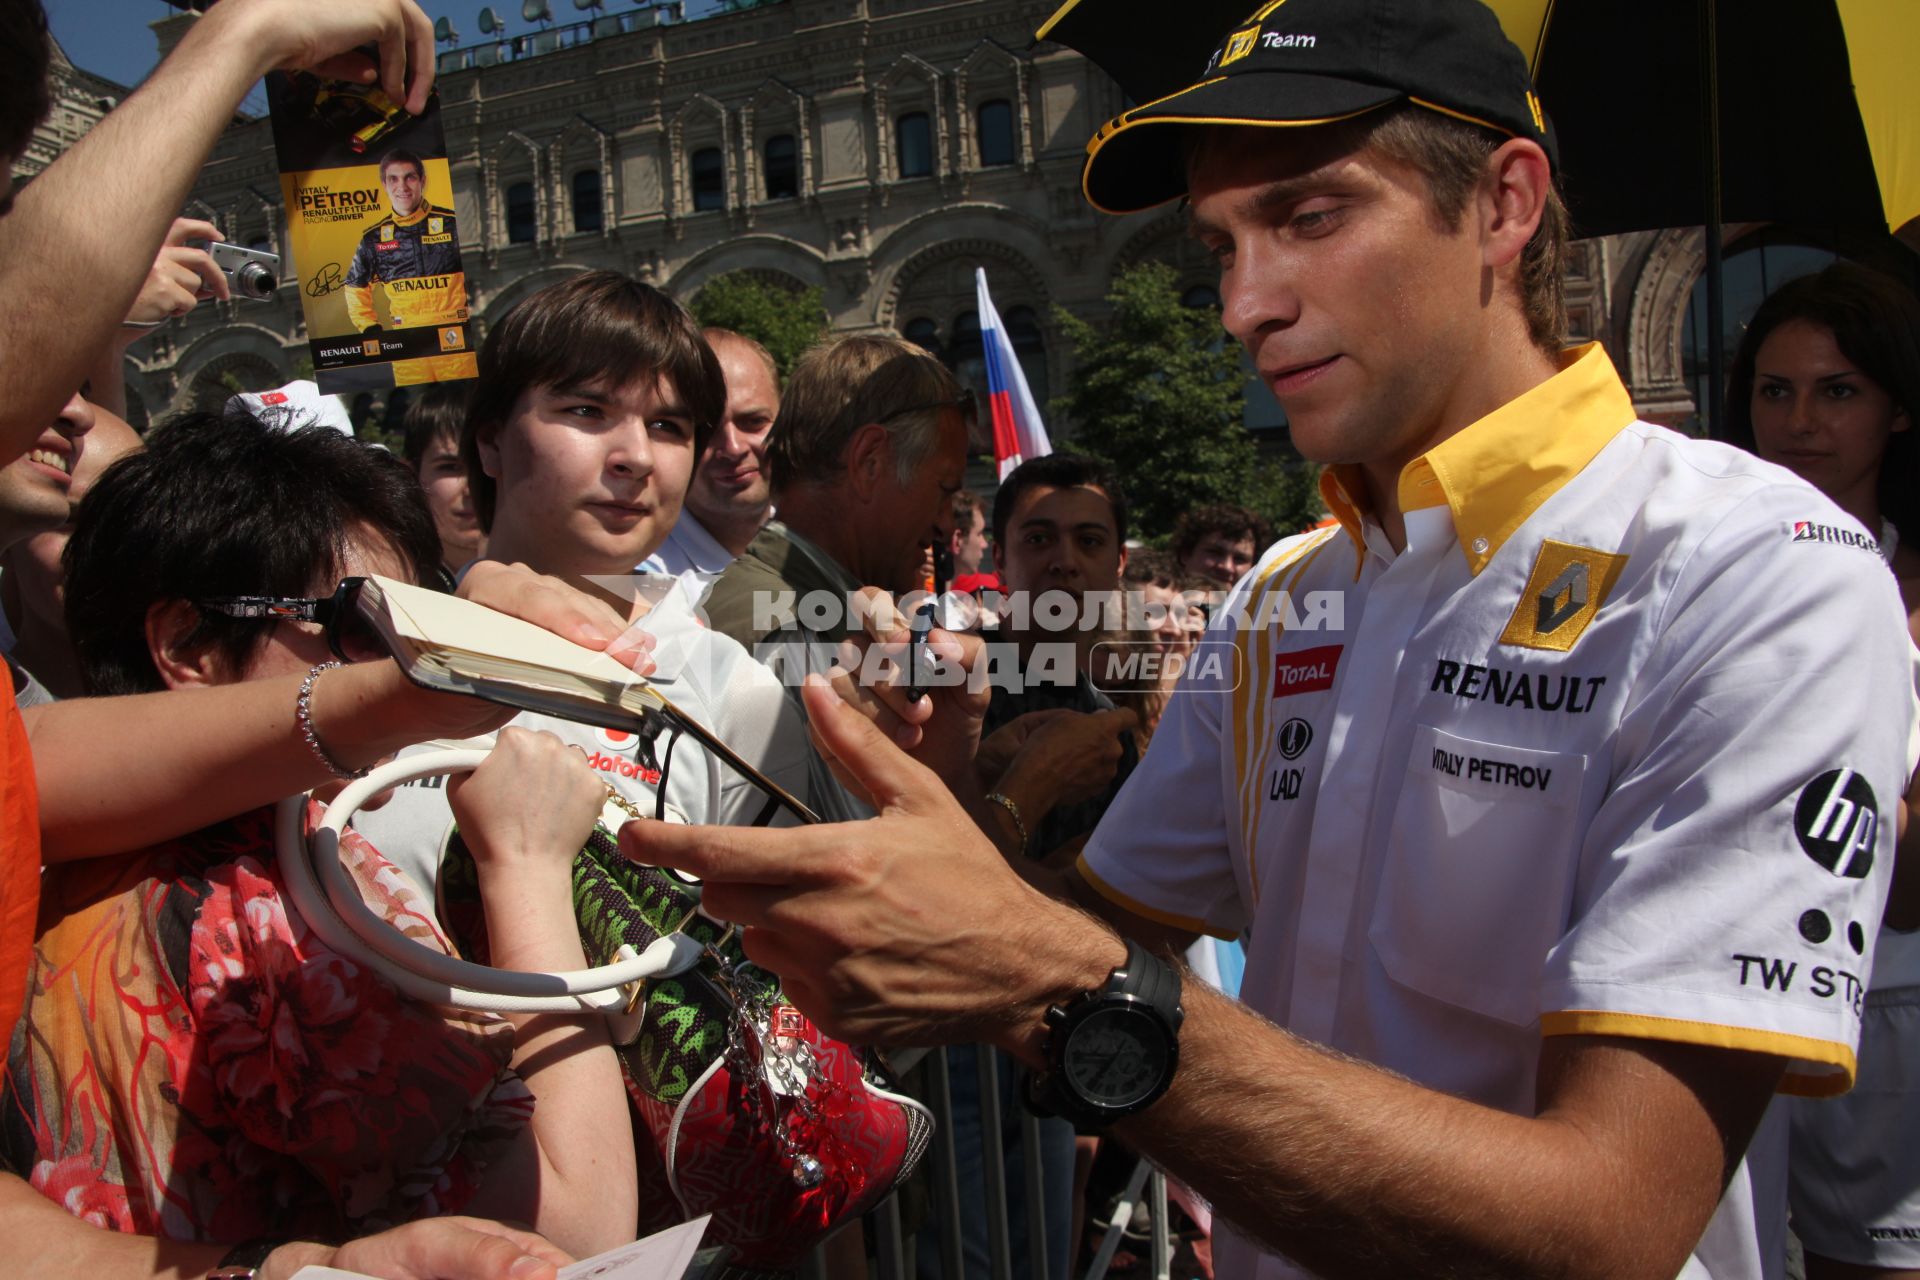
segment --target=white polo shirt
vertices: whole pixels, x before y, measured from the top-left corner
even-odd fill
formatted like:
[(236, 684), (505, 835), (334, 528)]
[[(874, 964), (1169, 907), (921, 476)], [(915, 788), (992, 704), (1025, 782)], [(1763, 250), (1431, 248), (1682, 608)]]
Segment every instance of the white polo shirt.
[[(1339, 525), (1280, 542), (1236, 588), (1207, 637), (1214, 664), (1195, 656), (1145, 758), (1091, 839), (1079, 866), (1089, 883), (1140, 915), (1223, 936), (1252, 932), (1242, 999), (1293, 1032), (1480, 1103), (1531, 1115), (1542, 1035), (1619, 1034), (1776, 1054), (1791, 1060), (1785, 1089), (1830, 1094), (1850, 1085), (1870, 949), (1888, 885), (1914, 698), (1904, 610), (1870, 537), (1825, 497), (1780, 467), (1642, 422), (1598, 344), (1568, 354), (1561, 373), (1411, 462), (1399, 480), (1407, 547), (1396, 555), (1335, 470), (1322, 485)], [(1771, 1111), (1686, 1273), (1725, 1279), (1779, 1275), (1784, 1245), (1784, 1132)], [(1302, 1274), (1236, 1238), (1221, 1245), (1221, 1276), (1267, 1279)]]
[(638, 572), (675, 576), (680, 579), (682, 592), (691, 604), (697, 604), (714, 581), (736, 557), (716, 540), (689, 510), (683, 507), (667, 537), (655, 552), (638, 566)]

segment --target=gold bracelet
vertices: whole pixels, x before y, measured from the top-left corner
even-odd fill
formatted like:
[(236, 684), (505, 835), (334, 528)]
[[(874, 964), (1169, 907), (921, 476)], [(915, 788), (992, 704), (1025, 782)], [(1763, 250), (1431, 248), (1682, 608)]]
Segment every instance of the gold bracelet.
[(1028, 855), (1029, 839), (1028, 832), (1016, 802), (1001, 792), (996, 791), (987, 795), (986, 800), (1002, 807), (1010, 817), (1015, 827), (1019, 840), (1019, 855), (1024, 858)]

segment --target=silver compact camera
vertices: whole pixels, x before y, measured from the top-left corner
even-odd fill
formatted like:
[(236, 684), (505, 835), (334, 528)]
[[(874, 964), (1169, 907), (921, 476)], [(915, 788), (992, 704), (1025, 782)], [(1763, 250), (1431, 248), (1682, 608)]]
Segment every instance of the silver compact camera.
[(206, 250), (226, 276), (233, 296), (261, 300), (271, 297), (278, 287), (280, 259), (277, 255), (223, 242), (207, 243)]

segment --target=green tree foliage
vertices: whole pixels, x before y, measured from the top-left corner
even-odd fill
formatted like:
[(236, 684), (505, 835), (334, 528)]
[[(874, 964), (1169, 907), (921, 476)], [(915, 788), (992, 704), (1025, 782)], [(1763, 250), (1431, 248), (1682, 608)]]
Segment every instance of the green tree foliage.
[(691, 311), (702, 326), (727, 328), (759, 341), (772, 353), (783, 381), (800, 354), (826, 337), (828, 326), (821, 288), (792, 290), (745, 271), (720, 276), (704, 286), (691, 303)]
[(1266, 460), (1243, 423), (1245, 374), (1239, 345), (1223, 334), (1218, 310), (1183, 305), (1174, 269), (1151, 261), (1133, 266), (1117, 276), (1107, 297), (1113, 314), (1098, 328), (1057, 307), (1056, 320), (1079, 358), (1068, 395), (1053, 401), (1052, 412), (1073, 422), (1072, 447), (1103, 457), (1120, 469), (1142, 539), (1164, 538), (1182, 512), (1213, 503), (1243, 504), (1265, 516), (1283, 533), (1295, 532), (1319, 518), (1317, 471), (1295, 457), (1290, 463)]

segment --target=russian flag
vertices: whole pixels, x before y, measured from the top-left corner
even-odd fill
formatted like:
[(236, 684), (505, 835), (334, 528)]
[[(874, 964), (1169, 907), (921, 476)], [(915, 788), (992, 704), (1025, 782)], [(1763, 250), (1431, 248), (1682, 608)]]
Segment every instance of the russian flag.
[(976, 268), (977, 308), (985, 359), (998, 479), (1002, 480), (1024, 461), (1052, 453), (1049, 436), (1009, 337), (991, 299), (984, 268)]

